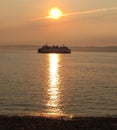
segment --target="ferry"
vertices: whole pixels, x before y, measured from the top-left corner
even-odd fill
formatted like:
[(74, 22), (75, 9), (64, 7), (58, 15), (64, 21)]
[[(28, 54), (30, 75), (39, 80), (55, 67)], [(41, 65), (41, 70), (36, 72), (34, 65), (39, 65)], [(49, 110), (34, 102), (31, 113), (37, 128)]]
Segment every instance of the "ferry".
[(42, 47), (38, 49), (38, 53), (61, 53), (66, 54), (71, 53), (71, 49), (70, 49), (67, 47), (63, 45), (64, 46), (51, 46), (46, 45), (42, 46)]

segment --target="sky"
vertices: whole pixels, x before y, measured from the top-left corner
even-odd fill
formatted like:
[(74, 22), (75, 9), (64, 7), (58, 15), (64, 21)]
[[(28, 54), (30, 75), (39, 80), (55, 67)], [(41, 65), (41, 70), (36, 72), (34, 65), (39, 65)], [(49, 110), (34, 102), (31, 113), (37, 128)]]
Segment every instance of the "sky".
[[(117, 0), (0, 0), (0, 45), (41, 45), (45, 44), (46, 42), (50, 44), (62, 45), (63, 44), (73, 46), (117, 46)], [(49, 10), (54, 7), (56, 7), (60, 9), (65, 16), (60, 17), (62, 18), (55, 20), (51, 19), (47, 19), (44, 17), (48, 16)]]

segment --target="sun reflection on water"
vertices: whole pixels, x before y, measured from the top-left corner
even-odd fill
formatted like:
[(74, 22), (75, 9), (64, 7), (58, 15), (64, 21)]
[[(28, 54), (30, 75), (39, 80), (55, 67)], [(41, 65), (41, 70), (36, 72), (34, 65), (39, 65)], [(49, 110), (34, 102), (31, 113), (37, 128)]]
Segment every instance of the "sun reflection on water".
[(55, 54), (50, 54), (49, 57), (49, 83), (48, 81), (49, 86), (47, 91), (49, 96), (49, 99), (47, 103), (48, 110), (47, 110), (49, 114), (56, 114), (54, 115), (58, 114), (57, 115), (61, 113), (60, 106), (60, 92), (59, 87), (60, 89), (60, 84), (59, 69), (59, 62), (60, 58), (59, 56), (61, 55)]

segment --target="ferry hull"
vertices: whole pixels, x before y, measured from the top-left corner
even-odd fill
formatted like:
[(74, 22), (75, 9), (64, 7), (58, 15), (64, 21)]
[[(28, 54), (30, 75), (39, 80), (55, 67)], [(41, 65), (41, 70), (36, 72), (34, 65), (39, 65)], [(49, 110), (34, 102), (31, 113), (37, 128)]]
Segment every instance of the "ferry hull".
[(43, 50), (40, 50), (39, 48), (38, 53), (62, 53), (67, 54), (71, 53), (70, 49), (69, 51), (52, 51), (46, 50), (48, 51)]

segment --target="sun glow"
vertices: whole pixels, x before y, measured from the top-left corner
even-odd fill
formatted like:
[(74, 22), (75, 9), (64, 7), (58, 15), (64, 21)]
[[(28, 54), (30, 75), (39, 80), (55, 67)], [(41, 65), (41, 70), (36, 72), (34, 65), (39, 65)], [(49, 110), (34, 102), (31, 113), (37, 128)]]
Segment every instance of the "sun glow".
[(62, 15), (62, 11), (58, 8), (52, 8), (49, 13), (49, 17), (53, 19), (59, 19)]

